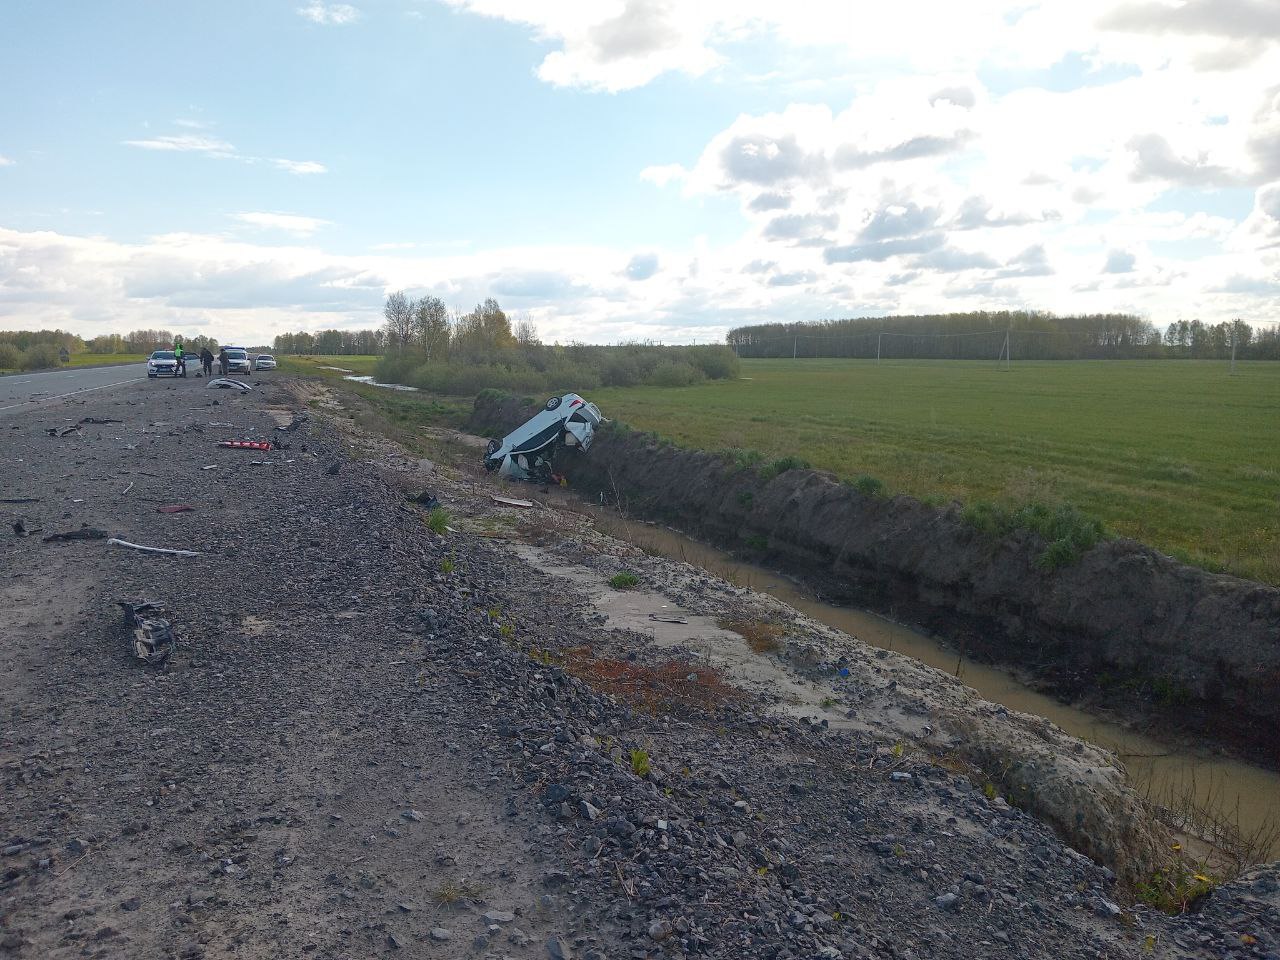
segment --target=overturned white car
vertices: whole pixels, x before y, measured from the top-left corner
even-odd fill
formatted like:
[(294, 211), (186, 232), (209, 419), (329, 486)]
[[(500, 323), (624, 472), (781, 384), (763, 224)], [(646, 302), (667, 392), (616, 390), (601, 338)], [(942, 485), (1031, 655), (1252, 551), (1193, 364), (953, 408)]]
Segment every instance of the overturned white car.
[(486, 469), (514, 479), (536, 482), (554, 482), (553, 458), (561, 447), (587, 451), (591, 445), (595, 430), (605, 419), (597, 407), (574, 393), (548, 399), (543, 410), (501, 440), (489, 440), (484, 461)]

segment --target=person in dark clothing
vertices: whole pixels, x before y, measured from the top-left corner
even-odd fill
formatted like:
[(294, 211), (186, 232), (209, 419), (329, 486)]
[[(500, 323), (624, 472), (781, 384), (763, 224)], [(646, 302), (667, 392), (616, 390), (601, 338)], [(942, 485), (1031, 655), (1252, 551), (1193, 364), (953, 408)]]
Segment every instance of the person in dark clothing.
[(227, 375), (228, 363), (228, 357), (225, 348), (221, 348), (217, 359), (219, 364), (220, 375), (225, 377)]
[(211, 376), (214, 357), (212, 353), (207, 346), (200, 351), (200, 358), (203, 372), (205, 376)]

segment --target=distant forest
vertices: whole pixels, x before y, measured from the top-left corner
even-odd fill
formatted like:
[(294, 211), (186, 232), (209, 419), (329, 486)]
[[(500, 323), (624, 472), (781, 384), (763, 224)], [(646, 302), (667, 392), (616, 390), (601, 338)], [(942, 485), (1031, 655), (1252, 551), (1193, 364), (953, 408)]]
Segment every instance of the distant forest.
[(1046, 312), (974, 312), (953, 314), (844, 319), (798, 323), (767, 323), (734, 328), (725, 340), (742, 358), (781, 357), (831, 357), (941, 359), (997, 359), (1007, 349), (1014, 359), (1228, 359), (1232, 356), (1233, 339), (1237, 359), (1280, 359), (1280, 327), (1255, 327), (1242, 320), (1209, 324), (1197, 320), (1172, 322), (1162, 330), (1148, 320), (1130, 314), (1056, 315)]

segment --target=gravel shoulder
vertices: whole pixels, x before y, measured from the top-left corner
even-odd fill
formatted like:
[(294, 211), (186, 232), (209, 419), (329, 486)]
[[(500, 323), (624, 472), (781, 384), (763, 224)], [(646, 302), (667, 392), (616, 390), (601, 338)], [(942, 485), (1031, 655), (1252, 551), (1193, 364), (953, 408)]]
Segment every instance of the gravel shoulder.
[[(36, 503), (4, 504), (6, 548), (0, 556), (0, 642), (8, 668), (0, 685), (0, 826), (6, 843), (0, 887), (0, 952), (22, 957), (851, 957), (1268, 956), (1278, 948), (1280, 893), (1275, 870), (1262, 870), (1213, 894), (1200, 914), (1171, 919), (1126, 902), (1111, 872), (1062, 843), (1049, 826), (972, 781), (970, 760), (950, 764), (935, 738), (964, 736), (960, 720), (932, 719), (910, 692), (936, 682), (779, 611), (777, 602), (602, 537), (552, 501), (528, 510), (494, 504), (483, 471), (442, 455), (432, 464), (358, 428), (342, 400), (283, 378), (242, 396), (203, 388), (200, 381), (133, 384), (18, 413), (0, 425), (0, 492)], [(160, 671), (133, 659), (116, 600), (163, 600), (179, 634), (179, 653)], [(714, 622), (728, 614), (787, 622), (789, 657), (746, 654)], [(828, 643), (840, 643), (854, 682), (836, 694), (843, 706), (805, 703)], [(199, 551), (195, 558), (144, 554), (95, 540), (43, 541), (84, 525), (139, 544)], [(645, 576), (645, 593), (617, 603), (602, 582), (623, 562)], [(407, 493), (439, 496), (453, 528), (437, 536)], [(642, 629), (649, 603), (699, 629), (674, 634)], [(217, 448), (218, 439), (259, 437), (289, 445), (268, 453)], [(86, 417), (123, 421), (49, 435)], [(974, 722), (984, 714), (958, 695), (951, 709)], [(156, 513), (170, 503), (196, 507), (187, 514)]]

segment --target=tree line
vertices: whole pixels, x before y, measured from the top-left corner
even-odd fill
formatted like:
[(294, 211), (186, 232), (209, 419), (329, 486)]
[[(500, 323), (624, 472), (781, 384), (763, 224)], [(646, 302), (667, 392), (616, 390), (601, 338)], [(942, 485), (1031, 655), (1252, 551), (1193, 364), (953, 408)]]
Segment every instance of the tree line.
[(1197, 320), (1172, 322), (1162, 329), (1146, 319), (1130, 314), (1057, 315), (1040, 311), (982, 311), (933, 315), (912, 315), (747, 325), (730, 330), (725, 341), (741, 357), (858, 357), (968, 359), (995, 358), (1007, 350), (1020, 359), (1229, 359), (1234, 351), (1237, 359), (1280, 359), (1280, 328), (1255, 327), (1240, 319), (1210, 325)]
[(376, 371), (380, 380), (407, 384), (447, 394), (468, 395), (489, 387), (524, 392), (581, 392), (602, 386), (648, 384), (664, 386), (687, 386), (709, 379), (737, 377), (739, 360), (726, 345), (668, 346), (646, 343), (606, 346), (582, 344), (550, 345), (541, 342), (534, 323), (525, 317), (513, 321), (494, 298), (488, 298), (466, 313), (451, 311), (439, 297), (411, 298), (402, 291), (389, 295), (384, 308), (386, 352)]

